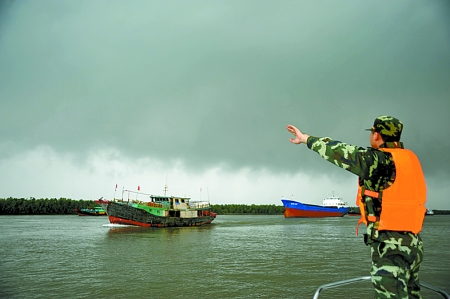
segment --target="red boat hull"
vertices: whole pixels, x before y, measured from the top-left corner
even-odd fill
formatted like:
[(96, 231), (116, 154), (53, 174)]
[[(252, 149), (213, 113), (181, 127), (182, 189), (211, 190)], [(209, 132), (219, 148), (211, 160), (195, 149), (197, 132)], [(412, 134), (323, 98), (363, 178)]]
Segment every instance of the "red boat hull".
[(345, 215), (345, 212), (338, 211), (334, 212), (328, 211), (304, 210), (289, 208), (285, 208), (284, 213), (284, 217), (287, 218), (294, 218), (301, 217), (310, 218), (331, 217), (341, 217)]
[[(113, 216), (108, 216), (110, 223), (114, 224), (131, 225), (145, 227), (167, 227), (170, 225), (167, 223), (146, 223), (122, 218)], [(207, 221), (191, 223), (185, 226), (199, 226), (207, 224), (209, 224), (214, 220), (207, 220)]]

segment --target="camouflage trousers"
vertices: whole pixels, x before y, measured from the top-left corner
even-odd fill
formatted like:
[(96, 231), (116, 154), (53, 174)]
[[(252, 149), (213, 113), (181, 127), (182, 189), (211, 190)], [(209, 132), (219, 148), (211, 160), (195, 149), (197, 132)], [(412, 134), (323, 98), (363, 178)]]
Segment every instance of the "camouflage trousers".
[(401, 245), (400, 242), (396, 243), (375, 242), (371, 243), (372, 267), (371, 271), (372, 281), (375, 291), (375, 298), (380, 299), (388, 298), (405, 299), (421, 299), (418, 273), (423, 257), (423, 243), (420, 237), (413, 241), (409, 246)]

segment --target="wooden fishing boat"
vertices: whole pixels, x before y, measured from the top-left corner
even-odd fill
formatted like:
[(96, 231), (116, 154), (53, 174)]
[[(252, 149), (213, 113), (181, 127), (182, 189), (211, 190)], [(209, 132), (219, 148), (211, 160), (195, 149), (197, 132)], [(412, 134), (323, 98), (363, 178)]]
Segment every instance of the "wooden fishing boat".
[(105, 211), (102, 207), (98, 206), (97, 207), (91, 208), (87, 208), (75, 209), (75, 210), (79, 216), (107, 216), (106, 212)]
[(140, 195), (147, 195), (151, 200), (147, 201), (124, 199), (105, 200), (103, 199), (96, 200), (97, 204), (101, 205), (108, 215), (110, 223), (115, 224), (133, 225), (147, 227), (170, 227), (199, 226), (209, 224), (215, 219), (217, 214), (211, 211), (211, 207), (209, 202), (196, 202), (190, 201), (190, 198), (182, 197), (153, 195), (127, 190), (123, 190), (133, 194)]

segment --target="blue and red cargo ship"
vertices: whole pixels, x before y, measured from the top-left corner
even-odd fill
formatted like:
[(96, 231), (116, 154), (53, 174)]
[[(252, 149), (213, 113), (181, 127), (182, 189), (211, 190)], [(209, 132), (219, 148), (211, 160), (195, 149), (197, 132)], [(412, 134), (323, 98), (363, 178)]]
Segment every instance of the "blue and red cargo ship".
[(285, 199), (281, 200), (284, 206), (284, 217), (287, 218), (306, 217), (310, 218), (329, 217), (341, 217), (348, 213), (349, 209), (346, 202), (345, 202), (339, 197), (333, 195), (333, 196), (328, 197), (323, 200), (323, 205), (319, 205), (307, 204), (296, 201)]

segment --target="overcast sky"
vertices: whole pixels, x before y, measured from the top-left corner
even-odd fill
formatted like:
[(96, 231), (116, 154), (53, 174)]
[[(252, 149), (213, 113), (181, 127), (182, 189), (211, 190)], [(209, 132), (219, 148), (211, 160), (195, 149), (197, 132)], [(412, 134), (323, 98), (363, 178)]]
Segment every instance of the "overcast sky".
[(303, 145), (291, 145), (285, 126), (289, 123), (314, 136), (325, 136), (359, 146), (369, 146), (369, 133), (365, 131), (379, 114), (396, 116), (404, 122), (403, 141), (421, 160), (428, 186), (428, 208), (450, 209), (450, 139), (448, 135), (450, 124), (450, 6), (449, 1), (287, 1), (224, 1), (89, 1), (3, 1), (0, 5), (0, 198), (19, 197), (88, 199), (120, 197), (122, 188), (162, 195), (166, 183), (171, 195), (189, 196), (216, 204), (238, 203), (249, 204), (281, 204), (281, 196), (315, 204), (333, 192), (354, 206), (357, 177), (327, 162)]

